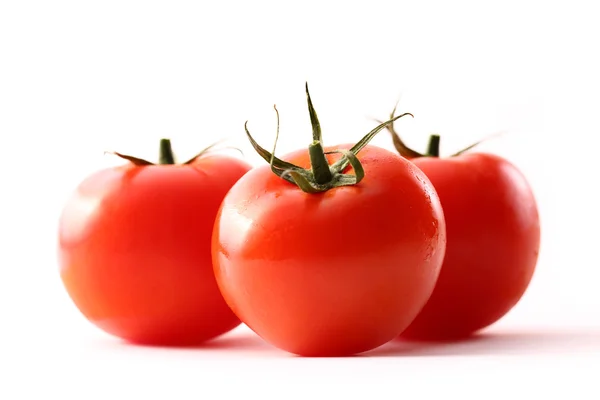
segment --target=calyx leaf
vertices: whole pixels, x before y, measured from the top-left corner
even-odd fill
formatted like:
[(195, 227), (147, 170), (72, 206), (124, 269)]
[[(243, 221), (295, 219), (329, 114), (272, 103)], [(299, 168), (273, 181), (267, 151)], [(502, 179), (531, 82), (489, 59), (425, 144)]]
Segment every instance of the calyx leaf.
[[(386, 126), (386, 128), (390, 133), (392, 138), (393, 144), (395, 148), (400, 155), (409, 159), (423, 157), (439, 157), (440, 140), (440, 136), (436, 134), (430, 134), (428, 149), (426, 153), (420, 153), (407, 146), (395, 130), (393, 123)], [(450, 157), (458, 156), (472, 149), (486, 141), (494, 137), (504, 134), (504, 130), (490, 135), (450, 155)], [(399, 101), (395, 105), (390, 115), (390, 117), (393, 121)], [(376, 120), (378, 122), (382, 121)]]
[[(357, 155), (379, 132), (400, 118), (407, 115), (413, 116), (410, 112), (397, 116), (392, 116), (390, 120), (381, 123), (367, 134), (350, 149), (338, 149), (325, 153), (322, 144), (322, 133), (320, 123), (312, 102), (308, 88), (306, 83), (306, 92), (308, 107), (313, 133), (313, 140), (309, 148), (311, 168), (306, 169), (276, 157), (275, 152), (279, 136), (279, 113), (276, 106), (274, 106), (277, 117), (277, 131), (272, 153), (265, 149), (255, 141), (248, 129), (248, 120), (244, 126), (247, 136), (253, 148), (265, 161), (269, 163), (272, 171), (279, 177), (297, 186), (306, 193), (320, 193), (338, 187), (359, 184), (366, 174)], [(332, 165), (328, 164), (326, 154), (339, 153), (343, 156)], [(343, 172), (350, 165), (353, 169), (355, 174), (344, 174)]]

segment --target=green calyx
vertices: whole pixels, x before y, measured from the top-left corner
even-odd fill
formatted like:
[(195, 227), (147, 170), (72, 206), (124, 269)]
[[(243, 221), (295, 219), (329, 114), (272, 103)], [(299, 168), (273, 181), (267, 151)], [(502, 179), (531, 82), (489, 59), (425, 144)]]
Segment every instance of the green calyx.
[[(252, 146), (263, 159), (269, 163), (273, 172), (281, 178), (297, 186), (303, 191), (309, 193), (316, 193), (323, 192), (337, 187), (355, 185), (363, 179), (365, 174), (357, 155), (379, 132), (399, 118), (407, 115), (414, 116), (409, 113), (402, 114), (380, 124), (367, 134), (349, 150), (341, 149), (329, 152), (325, 152), (323, 147), (321, 127), (308, 90), (308, 84), (306, 84), (306, 92), (308, 107), (313, 133), (313, 140), (308, 149), (309, 153), (311, 168), (305, 169), (280, 159), (274, 156), (279, 136), (279, 113), (275, 105), (274, 107), (277, 117), (277, 132), (272, 152), (267, 151), (254, 140), (247, 127), (248, 122), (246, 120), (245, 129), (248, 138)], [(343, 156), (330, 166), (326, 154), (338, 153)], [(347, 174), (342, 172), (349, 166), (353, 168), (355, 174)]]
[[(177, 164), (175, 155), (173, 151), (170, 139), (164, 138), (160, 140), (158, 163), (154, 163), (141, 158), (136, 157), (116, 152), (106, 152), (112, 154), (113, 154), (132, 163), (137, 166), (164, 165), (175, 165)], [(217, 148), (221, 141), (212, 144), (204, 149), (188, 160), (179, 165), (187, 165), (191, 164), (196, 160), (204, 155)], [(228, 147), (240, 151), (241, 153), (241, 150), (235, 147)]]
[[(409, 159), (423, 157), (440, 157), (440, 135), (436, 134), (431, 134), (429, 138), (428, 148), (426, 153), (421, 153), (414, 150), (407, 146), (395, 130), (393, 122), (395, 119), (395, 115), (398, 104), (398, 101), (390, 115), (390, 117), (392, 122), (385, 127), (391, 135), (393, 142), (393, 144), (397, 151), (400, 155)], [(458, 156), (470, 150), (493, 137), (500, 135), (505, 132), (498, 132), (461, 149), (461, 150), (450, 155), (450, 157)]]

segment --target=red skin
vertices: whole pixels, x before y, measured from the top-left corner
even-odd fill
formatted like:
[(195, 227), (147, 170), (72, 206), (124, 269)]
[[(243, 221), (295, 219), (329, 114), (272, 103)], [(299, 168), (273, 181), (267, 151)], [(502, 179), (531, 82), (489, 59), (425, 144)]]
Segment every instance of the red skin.
[(196, 345), (220, 335), (236, 327), (240, 322), (227, 306), (219, 292), (213, 274), (210, 248), (212, 229), (219, 205), (228, 190), (251, 167), (236, 158), (215, 155), (202, 157), (192, 165), (123, 166), (99, 171), (83, 181), (68, 202), (60, 218), (59, 245), (60, 274), (65, 287), (75, 304), (85, 317), (106, 332), (131, 342), (156, 345)]
[[(296, 186), (276, 176), (267, 165), (252, 170), (233, 187), (222, 204), (213, 233), (213, 258), (216, 278), (226, 301), (243, 322), (268, 342), (283, 350), (303, 356), (346, 356), (373, 349), (397, 337), (410, 323), (428, 300), (437, 278), (445, 250), (445, 223), (437, 195), (425, 176), (407, 160), (389, 151), (373, 146), (367, 146), (358, 155), (365, 171), (365, 179), (356, 186), (339, 187), (319, 194), (304, 193)], [(305, 168), (309, 167), (308, 152), (304, 150), (294, 152), (283, 159)], [(330, 155), (330, 163), (339, 157)], [(334, 148), (351, 148), (347, 145)]]
[(436, 189), (442, 204), (447, 226), (447, 247), (444, 261), (435, 290), (425, 307), (402, 336), (406, 338), (432, 340), (457, 339), (467, 336), (496, 322), (515, 306), (526, 290), (532, 278), (537, 261), (540, 243), (540, 226), (537, 206), (531, 189), (523, 176), (514, 166), (504, 159), (491, 154), (473, 153), (445, 159), (428, 157), (411, 159), (427, 175)]

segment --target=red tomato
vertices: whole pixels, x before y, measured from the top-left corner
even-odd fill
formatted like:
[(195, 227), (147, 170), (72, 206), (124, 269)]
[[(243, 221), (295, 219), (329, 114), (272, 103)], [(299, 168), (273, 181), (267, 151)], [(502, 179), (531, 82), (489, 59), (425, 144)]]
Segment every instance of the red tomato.
[(438, 193), (444, 212), (447, 228), (447, 247), (443, 264), (435, 290), (422, 311), (402, 335), (406, 338), (432, 340), (459, 339), (470, 335), (498, 321), (514, 307), (524, 294), (532, 278), (537, 262), (540, 243), (540, 224), (537, 206), (532, 190), (522, 173), (513, 165), (501, 157), (483, 153), (460, 153), (450, 158), (439, 158), (439, 136), (433, 134), (428, 156), (423, 156), (405, 147), (395, 132), (391, 129), (398, 151), (407, 157), (427, 175)]
[(222, 155), (204, 155), (186, 165), (150, 165), (142, 160), (133, 159), (134, 163), (97, 172), (83, 181), (67, 203), (60, 218), (59, 243), (60, 274), (66, 290), (83, 315), (104, 331), (131, 342), (161, 345), (195, 345), (229, 331), (241, 323), (226, 305), (217, 286), (212, 268), (210, 243), (213, 225), (218, 208), (227, 191), (251, 167), (238, 159)]
[[(438, 197), (424, 174), (404, 158), (382, 148), (367, 145), (358, 156), (365, 178), (358, 183), (332, 187), (311, 193), (276, 175), (281, 163), (275, 162), (273, 171), (267, 166), (254, 168), (234, 185), (223, 202), (216, 220), (213, 236), (213, 262), (217, 281), (226, 301), (240, 319), (265, 340), (278, 348), (303, 356), (345, 356), (371, 350), (395, 338), (409, 325), (428, 299), (435, 284), (445, 249), (445, 224)], [(320, 132), (316, 133), (310, 151), (297, 151), (287, 156), (284, 168), (290, 168), (290, 163), (305, 170), (307, 178), (325, 164), (319, 164), (314, 149), (320, 147)], [(260, 147), (261, 154), (267, 161), (271, 155)], [(330, 165), (341, 157), (328, 155)], [(350, 149), (349, 144), (325, 149)]]

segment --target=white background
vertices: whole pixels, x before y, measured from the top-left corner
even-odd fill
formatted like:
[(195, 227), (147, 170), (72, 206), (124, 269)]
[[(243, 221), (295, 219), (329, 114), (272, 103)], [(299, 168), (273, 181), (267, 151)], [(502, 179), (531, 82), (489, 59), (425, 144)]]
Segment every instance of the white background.
[[(573, 398), (598, 398), (597, 374), (600, 367), (600, 266), (597, 253), (599, 235), (597, 139), (600, 134), (600, 62), (597, 56), (600, 31), (593, 2), (538, 2), (314, 1), (276, 2), (254, 1), (5, 1), (0, 2), (0, 246), (0, 399), (42, 398), (85, 399), (158, 398), (167, 399), (237, 397), (259, 394), (266, 398), (341, 398), (354, 393), (360, 398), (420, 398), (430, 394), (479, 398), (556, 394)], [(280, 153), (309, 144), (311, 134), (303, 86), (308, 80), (327, 144), (356, 141), (387, 115), (401, 94), (400, 111), (411, 111), (416, 117), (403, 119), (396, 125), (411, 146), (423, 151), (430, 131), (442, 134), (442, 154), (448, 154), (501, 129), (507, 133), (482, 145), (478, 150), (495, 152), (514, 162), (526, 174), (538, 198), (542, 222), (542, 249), (534, 281), (518, 306), (477, 341), (437, 347), (385, 346), (368, 357), (344, 359), (302, 359), (277, 351), (242, 328), (207, 349), (183, 350), (149, 349), (124, 345), (93, 327), (76, 311), (60, 284), (55, 255), (57, 216), (68, 194), (87, 174), (118, 161), (102, 152), (116, 150), (155, 159), (159, 138), (169, 137), (182, 160), (218, 139), (227, 138), (244, 149), (252, 163), (262, 162), (249, 149), (242, 129), (245, 119), (258, 141), (270, 148), (275, 132), (274, 103), (281, 112)], [(392, 149), (389, 136), (382, 132), (373, 143)]]

